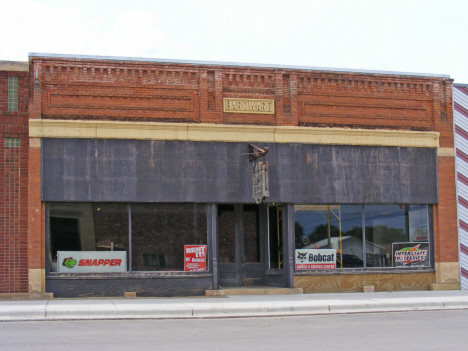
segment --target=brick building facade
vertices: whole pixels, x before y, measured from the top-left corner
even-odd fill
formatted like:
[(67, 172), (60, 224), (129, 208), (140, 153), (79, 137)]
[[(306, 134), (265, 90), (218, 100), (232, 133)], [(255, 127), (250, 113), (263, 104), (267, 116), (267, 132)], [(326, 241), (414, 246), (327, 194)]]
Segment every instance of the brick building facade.
[[(452, 80), (447, 76), (270, 66), (76, 56), (31, 54), (29, 61), (29, 142), (21, 143), (20, 149), (28, 159), (28, 177), (18, 178), (29, 185), (29, 196), (22, 192), (25, 213), (5, 222), (28, 224), (29, 237), (18, 242), (29, 250), (29, 292), (52, 292), (57, 296), (119, 295), (128, 290), (143, 296), (195, 295), (228, 286), (263, 285), (303, 288), (305, 292), (361, 291), (364, 285), (374, 285), (377, 291), (459, 288), (452, 98)], [(72, 273), (60, 271), (57, 252), (100, 251), (110, 250), (124, 251), (128, 266), (125, 273)], [(268, 148), (270, 196), (257, 206), (252, 199), (252, 164), (248, 159), (248, 143)], [(296, 250), (330, 250), (336, 257), (336, 269), (299, 269), (295, 260)], [(428, 247), (426, 264), (399, 267), (394, 263), (396, 238), (419, 247)], [(200, 272), (181, 272), (182, 245), (207, 245), (207, 270)], [(12, 123), (2, 106), (3, 125)], [(16, 292), (28, 290), (22, 285)], [(23, 116), (27, 116), (27, 100)], [(426, 218), (416, 223), (416, 217)]]
[(28, 202), (28, 147), (29, 141), (28, 130), (29, 70), (27, 61), (23, 63), (4, 61), (0, 61), (0, 211), (1, 215), (0, 226), (0, 293), (28, 293), (28, 224), (27, 220)]

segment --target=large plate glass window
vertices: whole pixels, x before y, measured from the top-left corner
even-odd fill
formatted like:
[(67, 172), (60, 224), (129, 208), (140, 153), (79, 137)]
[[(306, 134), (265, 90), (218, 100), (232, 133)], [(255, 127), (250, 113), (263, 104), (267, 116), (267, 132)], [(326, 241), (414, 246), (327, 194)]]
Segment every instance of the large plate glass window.
[(323, 269), (390, 267), (404, 268), (409, 267), (430, 267), (430, 257), (428, 205), (295, 205), (295, 256), (296, 270)]
[[(120, 272), (129, 270), (127, 266), (129, 249), (128, 218), (127, 205), (112, 203), (51, 203), (49, 207), (50, 239), (50, 271), (55, 272), (75, 273), (96, 272)], [(107, 254), (104, 252), (112, 252)]]
[[(362, 205), (297, 205), (295, 208), (295, 243), (297, 255), (302, 254), (306, 259), (301, 263), (306, 264), (305, 269), (311, 269), (348, 268), (364, 268), (363, 251), (362, 226)], [(323, 261), (321, 251), (318, 250), (326, 250), (327, 258), (332, 260)], [(336, 265), (333, 268), (332, 263)]]
[[(49, 259), (51, 272), (70, 273), (94, 273), (138, 271), (184, 271), (206, 270), (207, 236), (207, 206), (202, 204), (133, 204), (111, 203), (48, 203), (50, 232)], [(187, 260), (194, 261), (188, 265)]]

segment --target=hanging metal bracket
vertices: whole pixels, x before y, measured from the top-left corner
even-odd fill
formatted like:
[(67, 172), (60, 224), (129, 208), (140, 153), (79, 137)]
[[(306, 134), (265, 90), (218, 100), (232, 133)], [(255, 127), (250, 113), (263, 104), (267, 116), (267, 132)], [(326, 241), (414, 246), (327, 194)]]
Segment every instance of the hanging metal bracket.
[(260, 148), (253, 144), (250, 144), (249, 142), (249, 161), (254, 161), (258, 158), (264, 156), (269, 152), (269, 149), (270, 148), (266, 147), (263, 149)]

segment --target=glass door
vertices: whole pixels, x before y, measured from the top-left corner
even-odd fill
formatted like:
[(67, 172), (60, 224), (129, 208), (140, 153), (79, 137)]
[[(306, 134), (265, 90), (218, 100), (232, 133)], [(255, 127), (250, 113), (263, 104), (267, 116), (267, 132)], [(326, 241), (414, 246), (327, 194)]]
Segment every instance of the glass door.
[(248, 205), (237, 204), (233, 205), (218, 205), (218, 230), (219, 252), (218, 265), (219, 263), (219, 284), (223, 287), (231, 287), (263, 285), (265, 281), (265, 269), (263, 261), (262, 247), (260, 206), (256, 205)]

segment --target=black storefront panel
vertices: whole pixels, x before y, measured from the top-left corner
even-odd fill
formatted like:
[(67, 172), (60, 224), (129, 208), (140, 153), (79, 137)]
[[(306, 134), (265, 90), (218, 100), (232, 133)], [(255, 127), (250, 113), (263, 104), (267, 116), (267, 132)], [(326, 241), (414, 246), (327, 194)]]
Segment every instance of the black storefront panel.
[[(130, 140), (71, 139), (43, 139), (43, 201), (110, 202), (193, 202), (216, 203), (252, 203), (252, 163), (247, 159), (248, 143)], [(290, 203), (345, 204), (437, 204), (437, 174), (436, 149), (428, 148), (382, 147), (298, 144), (260, 144), (271, 149), (265, 160), (269, 162), (269, 186), (270, 195), (266, 202)]]

